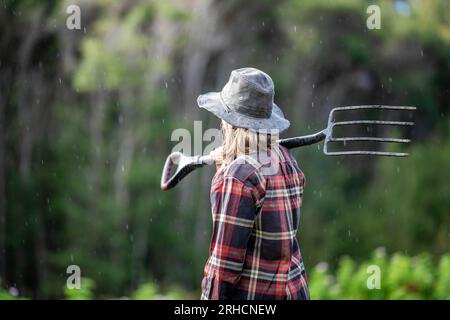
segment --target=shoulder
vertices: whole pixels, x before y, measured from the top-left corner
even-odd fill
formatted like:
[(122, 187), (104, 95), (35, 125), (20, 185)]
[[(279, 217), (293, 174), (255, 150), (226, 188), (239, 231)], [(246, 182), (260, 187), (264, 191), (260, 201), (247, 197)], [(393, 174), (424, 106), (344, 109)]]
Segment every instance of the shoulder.
[(224, 168), (217, 172), (213, 180), (213, 185), (221, 184), (225, 181), (231, 181), (235, 184), (241, 185), (246, 189), (258, 195), (262, 194), (265, 190), (265, 180), (264, 176), (260, 173), (256, 164), (246, 157), (243, 157), (236, 159)]
[(296, 161), (293, 155), (292, 154), (291, 150), (281, 145), (279, 145), (279, 149), (284, 162), (292, 162), (296, 163)]
[(282, 154), (284, 158), (284, 162), (288, 163), (291, 165), (287, 166), (287, 168), (290, 173), (292, 173), (292, 171), (296, 171), (303, 179), (305, 178), (303, 172), (299, 166), (295, 158), (292, 154), (291, 150), (280, 145), (280, 149)]

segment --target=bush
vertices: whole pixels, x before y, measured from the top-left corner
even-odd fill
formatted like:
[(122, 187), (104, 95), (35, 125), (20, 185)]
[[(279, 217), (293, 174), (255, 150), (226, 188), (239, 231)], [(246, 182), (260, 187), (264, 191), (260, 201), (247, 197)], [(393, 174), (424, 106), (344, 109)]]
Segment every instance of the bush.
[[(310, 275), (310, 284), (311, 298), (316, 300), (327, 299), (446, 299), (450, 299), (450, 253), (442, 255), (438, 264), (434, 264), (430, 254), (423, 254), (412, 257), (397, 253), (388, 258), (384, 249), (380, 248), (376, 250), (370, 260), (358, 264), (349, 257), (343, 257), (340, 261), (337, 269), (334, 274), (328, 270), (328, 265), (323, 262), (318, 264), (312, 271)], [(369, 285), (375, 283), (370, 281), (375, 274), (375, 270), (380, 270), (380, 285), (370, 290)]]
[(66, 287), (64, 291), (65, 291), (65, 295), (66, 299), (71, 300), (89, 300), (94, 298), (93, 290), (95, 287), (95, 283), (92, 279), (86, 278), (82, 278), (81, 281), (81, 288), (79, 289), (70, 289)]

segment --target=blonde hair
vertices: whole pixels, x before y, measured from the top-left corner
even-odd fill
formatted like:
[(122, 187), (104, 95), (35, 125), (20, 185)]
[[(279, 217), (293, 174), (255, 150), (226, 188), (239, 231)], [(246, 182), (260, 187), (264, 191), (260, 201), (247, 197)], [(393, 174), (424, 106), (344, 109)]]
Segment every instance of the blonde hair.
[(262, 152), (262, 151), (266, 152), (276, 144), (278, 135), (275, 135), (264, 132), (259, 132), (251, 131), (245, 128), (241, 128), (235, 127), (222, 120), (221, 126), (223, 142), (222, 147), (222, 158), (223, 162), (222, 165), (226, 165), (230, 163), (238, 157), (242, 155), (248, 155), (252, 153)]

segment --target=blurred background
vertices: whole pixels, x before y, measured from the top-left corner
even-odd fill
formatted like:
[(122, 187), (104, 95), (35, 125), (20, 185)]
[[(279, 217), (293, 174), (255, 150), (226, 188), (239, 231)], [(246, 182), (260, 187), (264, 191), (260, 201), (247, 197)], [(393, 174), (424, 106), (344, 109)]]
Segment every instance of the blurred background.
[[(410, 158), (324, 157), (321, 145), (294, 150), (294, 154), (307, 179), (300, 229), (298, 236), (310, 281), (312, 298), (450, 299), (450, 113), (450, 2), (446, 0), (279, 0), (214, 0), (118, 1), (106, 0), (60, 1), (0, 0), (0, 298), (177, 298), (198, 299), (204, 264), (207, 258), (212, 226), (209, 203), (209, 188), (214, 168), (198, 169), (169, 192), (161, 192), (159, 185), (164, 160), (176, 143), (170, 137), (175, 128), (193, 129), (195, 120), (202, 120), (203, 130), (220, 126), (218, 120), (196, 106), (196, 97), (203, 92), (220, 90), (233, 69), (250, 65), (270, 73), (276, 85), (276, 100), (292, 124), (285, 137), (308, 134), (324, 128), (330, 108), (345, 105), (378, 104), (417, 106), (415, 129), (405, 132), (414, 142), (407, 148)], [(79, 265), (82, 275), (81, 291), (66, 289), (68, 265)], [(369, 30), (366, 25), (368, 5), (375, 4), (381, 8), (381, 29)], [(74, 4), (81, 8), (81, 30), (67, 29), (67, 6)], [(374, 264), (381, 267), (381, 289), (367, 289), (367, 266)]]

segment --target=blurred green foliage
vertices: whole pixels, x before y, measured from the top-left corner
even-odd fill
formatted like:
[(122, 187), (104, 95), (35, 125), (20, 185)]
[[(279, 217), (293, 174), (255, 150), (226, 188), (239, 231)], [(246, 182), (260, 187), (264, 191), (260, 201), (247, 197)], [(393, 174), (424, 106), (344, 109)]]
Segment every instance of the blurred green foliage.
[[(340, 259), (336, 272), (331, 272), (325, 262), (318, 264), (310, 273), (309, 281), (310, 283), (311, 299), (435, 299), (450, 300), (450, 254), (442, 255), (439, 260), (433, 259), (429, 253), (411, 257), (398, 253), (388, 257), (385, 253), (384, 248), (379, 248), (374, 253), (371, 259), (359, 264), (348, 256)], [(370, 276), (374, 274), (370, 266), (377, 266), (380, 271), (380, 288), (370, 286)]]
[(70, 289), (66, 286), (64, 290), (65, 294), (65, 298), (71, 300), (86, 300), (93, 299), (94, 297), (93, 291), (95, 287), (95, 283), (92, 279), (86, 278), (81, 278), (80, 283), (80, 288), (78, 289), (74, 288)]
[[(429, 254), (422, 254), (412, 257), (397, 253), (389, 257), (384, 248), (377, 248), (370, 259), (359, 264), (348, 256), (341, 257), (336, 271), (331, 271), (327, 263), (323, 261), (309, 271), (309, 281), (311, 298), (315, 300), (330, 299), (346, 300), (376, 299), (425, 300), (429, 299), (450, 300), (450, 253), (435, 259)], [(156, 283), (144, 283), (129, 297), (123, 296), (119, 299), (147, 300), (176, 299), (197, 299), (194, 293), (190, 293), (178, 288), (162, 290)], [(77, 300), (90, 299), (94, 297), (93, 289), (95, 285), (92, 279), (82, 278), (80, 289), (65, 289), (65, 298)], [(370, 278), (374, 273), (371, 268), (375, 266), (379, 270), (380, 282), (378, 287), (371, 286)], [(0, 291), (0, 299), (23, 299), (23, 297), (14, 296), (4, 291)], [(109, 299), (114, 298), (105, 296)]]

